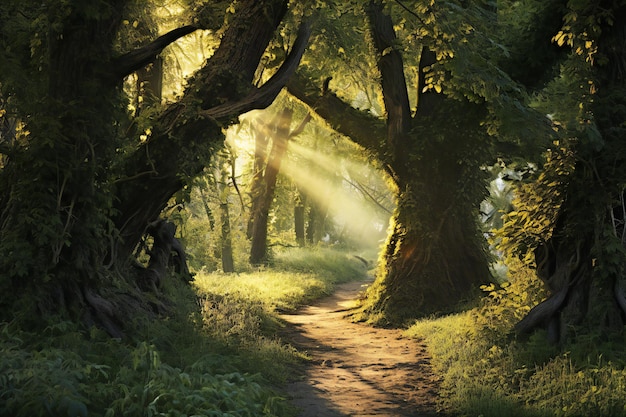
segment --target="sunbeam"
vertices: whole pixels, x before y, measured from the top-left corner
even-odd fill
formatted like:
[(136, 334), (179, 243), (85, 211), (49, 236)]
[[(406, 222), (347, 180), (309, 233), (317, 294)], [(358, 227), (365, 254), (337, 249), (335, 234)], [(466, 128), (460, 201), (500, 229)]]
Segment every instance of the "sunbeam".
[[(349, 173), (367, 171), (372, 176), (374, 168), (342, 157), (334, 157), (328, 152), (314, 150), (294, 142), (290, 142), (289, 151), (298, 158), (289, 158), (283, 161), (281, 172), (288, 177), (309, 197), (326, 207), (338, 226), (357, 240), (368, 245), (377, 245), (384, 236), (390, 213), (386, 210), (381, 209), (381, 204), (373, 201), (356, 188)], [(390, 192), (386, 189), (386, 199), (390, 201)]]

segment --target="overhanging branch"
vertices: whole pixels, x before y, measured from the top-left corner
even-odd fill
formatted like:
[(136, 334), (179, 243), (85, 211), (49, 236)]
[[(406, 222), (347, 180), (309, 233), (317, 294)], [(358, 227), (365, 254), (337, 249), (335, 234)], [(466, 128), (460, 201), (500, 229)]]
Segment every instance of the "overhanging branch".
[(406, 81), (404, 73), (404, 66), (402, 56), (397, 46), (398, 42), (391, 17), (383, 12), (384, 7), (381, 1), (371, 1), (367, 9), (367, 13), (370, 24), (370, 31), (377, 54), (378, 68), (381, 75), (381, 84), (387, 117), (387, 139), (392, 150), (398, 160), (406, 153), (406, 146), (409, 139), (408, 133), (411, 128), (411, 113)]
[(311, 32), (311, 26), (310, 22), (303, 22), (299, 28), (298, 35), (289, 54), (277, 72), (265, 83), (259, 88), (255, 88), (246, 96), (238, 101), (225, 103), (207, 110), (201, 114), (214, 119), (219, 119), (226, 118), (241, 114), (252, 110), (266, 108), (272, 103), (294, 73), (299, 64), (307, 45)]
[(110, 64), (110, 74), (113, 79), (117, 80), (121, 79), (147, 65), (154, 61), (164, 48), (180, 38), (197, 30), (198, 28), (192, 25), (188, 25), (173, 30), (161, 36), (147, 45), (134, 50), (123, 55), (113, 60)]

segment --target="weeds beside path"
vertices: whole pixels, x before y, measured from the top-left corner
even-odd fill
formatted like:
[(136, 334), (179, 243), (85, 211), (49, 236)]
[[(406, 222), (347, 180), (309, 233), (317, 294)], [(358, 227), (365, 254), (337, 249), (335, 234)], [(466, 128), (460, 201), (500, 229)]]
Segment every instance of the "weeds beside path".
[(307, 364), (303, 379), (289, 384), (288, 392), (293, 398), (292, 403), (302, 409), (299, 417), (381, 416), (398, 417), (439, 415), (436, 404), (439, 379), (432, 371), (425, 345), (416, 340), (402, 337), (402, 331), (369, 327), (365, 324), (351, 323), (345, 316), (347, 311), (355, 305), (355, 301), (364, 286), (362, 282), (351, 282), (338, 286), (334, 294), (294, 313), (281, 316), (288, 324), (282, 336), (288, 342), (311, 357), (311, 362)]

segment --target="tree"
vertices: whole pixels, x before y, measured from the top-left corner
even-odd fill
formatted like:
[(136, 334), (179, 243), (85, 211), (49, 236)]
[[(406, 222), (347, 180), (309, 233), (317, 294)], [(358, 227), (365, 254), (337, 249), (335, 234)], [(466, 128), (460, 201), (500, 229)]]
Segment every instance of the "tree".
[[(418, 19), (417, 31), (424, 34), (420, 45), (407, 49), (419, 57), (408, 69), (404, 64), (400, 40), (396, 37), (393, 20), (379, 1), (372, 1), (365, 7), (366, 21), (375, 54), (386, 118), (385, 126), (371, 112), (356, 110), (330, 90), (311, 87), (302, 77), (290, 80), (289, 91), (309, 105), (335, 128), (374, 154), (385, 168), (395, 188), (397, 207), (386, 246), (382, 254), (376, 282), (369, 291), (365, 311), (369, 319), (381, 323), (399, 324), (411, 318), (452, 309), (461, 301), (468, 299), (479, 285), (490, 280), (487, 251), (477, 224), (479, 204), (485, 196), (486, 177), (480, 166), (493, 158), (493, 143), (481, 123), (485, 122), (497, 99), (492, 88), (502, 95), (515, 84), (478, 53), (470, 59), (464, 36), (457, 33), (457, 42), (443, 42), (442, 27), (423, 22), (432, 21), (428, 7), (415, 5), (410, 11), (410, 20)], [(473, 67), (483, 66), (482, 90), (471, 84), (476, 76), (469, 77)], [(474, 6), (465, 11), (494, 19), (494, 15)], [(475, 35), (470, 51), (475, 52), (485, 40)], [(419, 74), (418, 83), (409, 83), (404, 74), (413, 72)], [(417, 100), (412, 102), (408, 94), (409, 87), (417, 91)], [(511, 93), (507, 98), (513, 103), (518, 99)], [(411, 104), (415, 104), (417, 110), (412, 112)], [(464, 23), (455, 21), (461, 29)]]
[[(550, 341), (566, 343), (580, 334), (600, 336), (623, 328), (626, 303), (622, 288), (623, 275), (626, 265), (624, 183), (626, 176), (624, 166), (626, 151), (624, 145), (625, 92), (624, 71), (626, 67), (625, 42), (626, 4), (611, 1), (601, 2), (584, 1), (568, 3), (563, 16), (563, 26), (553, 39), (555, 43), (570, 50), (569, 55), (564, 59), (560, 76), (546, 87), (544, 107), (549, 111), (554, 111), (555, 128), (569, 141), (561, 140), (560, 145), (570, 153), (569, 164), (558, 164), (563, 181), (543, 185), (545, 190), (548, 186), (558, 189), (560, 199), (555, 215), (548, 221), (549, 232), (526, 247), (534, 256), (538, 276), (547, 286), (551, 296), (534, 308), (516, 327), (517, 333), (526, 334), (540, 327), (547, 328)], [(517, 229), (529, 220), (523, 218), (525, 213), (518, 210), (508, 220)]]
[[(267, 161), (263, 172), (255, 170), (253, 181), (253, 188), (256, 192), (253, 199), (251, 215), (252, 230), (251, 239), (250, 261), (251, 265), (258, 265), (267, 261), (267, 238), (268, 218), (276, 187), (277, 178), (280, 171), (280, 167), (290, 139), (300, 134), (310, 119), (309, 113), (295, 129), (291, 130), (293, 111), (290, 107), (284, 107), (277, 115), (274, 121), (275, 126), (269, 126), (272, 140), (272, 147), (267, 157)], [(267, 142), (258, 139), (259, 132), (254, 143)], [(255, 168), (258, 168), (257, 161), (255, 156)], [(266, 153), (261, 150), (261, 154)]]
[[(231, 187), (238, 190), (236, 176), (236, 155), (230, 145), (226, 145), (224, 149), (215, 155), (212, 161), (213, 173), (206, 175), (205, 181), (211, 182), (211, 188), (215, 191), (219, 206), (220, 218), (220, 244), (219, 257), (221, 258), (222, 272), (229, 273), (235, 272), (235, 267), (233, 253), (233, 240), (230, 217), (229, 197), (231, 194)], [(202, 193), (203, 186), (202, 181), (199, 181), (201, 195), (209, 221), (210, 229), (213, 230), (213, 225), (212, 214), (205, 196)]]
[[(286, 0), (242, 1), (225, 16), (219, 47), (201, 69), (190, 79), (182, 97), (155, 116), (150, 137), (138, 144), (126, 136), (122, 126), (128, 125), (121, 88), (125, 76), (148, 66), (167, 45), (204, 25), (202, 21), (175, 29), (140, 48), (122, 52), (115, 48), (130, 0), (113, 0), (97, 2), (67, 1), (38, 2), (8, 0), (0, 4), (1, 28), (0, 85), (6, 112), (14, 116), (22, 128), (14, 143), (1, 143), (4, 162), (0, 176), (0, 253), (0, 302), (4, 318), (11, 318), (19, 310), (32, 317), (56, 313), (71, 312), (85, 321), (103, 324), (110, 333), (118, 336), (132, 309), (142, 304), (142, 297), (135, 289), (135, 276), (127, 270), (136, 246), (171, 197), (201, 171), (223, 139), (222, 128), (236, 121), (238, 114), (270, 105), (297, 65), (308, 39), (309, 25), (305, 23), (279, 69), (261, 87), (255, 87), (257, 69), (287, 10)], [(211, 13), (204, 14), (200, 3), (197, 14), (212, 28)]]

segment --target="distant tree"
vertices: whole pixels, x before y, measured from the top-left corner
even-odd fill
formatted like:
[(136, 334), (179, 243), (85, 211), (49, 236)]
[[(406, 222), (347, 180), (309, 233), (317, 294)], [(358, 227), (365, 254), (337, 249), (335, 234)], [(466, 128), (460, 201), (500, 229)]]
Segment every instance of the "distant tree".
[(301, 247), (305, 246), (305, 212), (306, 206), (301, 195), (298, 195), (294, 206), (294, 228), (296, 243)]
[(231, 146), (227, 146), (213, 158), (212, 163), (213, 173), (209, 177), (212, 183), (211, 188), (216, 195), (219, 206), (220, 217), (220, 250), (219, 257), (221, 258), (222, 272), (229, 273), (235, 272), (235, 268), (233, 252), (233, 240), (230, 216), (230, 205), (229, 198), (232, 193), (232, 188), (237, 188), (236, 161), (236, 156)]
[[(277, 115), (274, 122), (276, 126), (267, 126), (272, 145), (270, 150), (267, 154), (267, 160), (263, 171), (255, 171), (253, 181), (253, 198), (251, 216), (252, 227), (250, 257), (250, 264), (258, 265), (268, 261), (267, 235), (268, 231), (268, 219), (271, 206), (275, 193), (278, 176), (283, 158), (287, 149), (289, 140), (301, 133), (310, 119), (309, 113), (295, 129), (291, 130), (293, 111), (290, 107), (284, 107)], [(257, 159), (255, 159), (255, 168), (257, 165)], [(257, 137), (256, 141), (257, 145), (259, 141)], [(266, 139), (262, 141), (267, 143)]]

